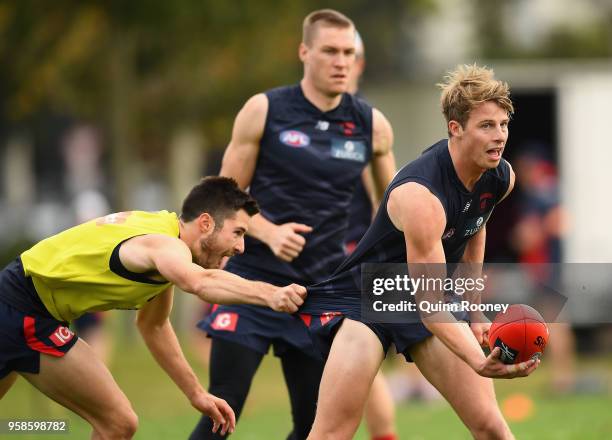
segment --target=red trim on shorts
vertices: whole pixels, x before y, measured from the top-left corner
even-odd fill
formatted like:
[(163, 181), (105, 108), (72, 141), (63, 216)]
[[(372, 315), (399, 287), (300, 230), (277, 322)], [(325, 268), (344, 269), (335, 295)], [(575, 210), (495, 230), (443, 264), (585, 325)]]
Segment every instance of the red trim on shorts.
[(35, 317), (25, 316), (23, 323), (24, 329), (24, 333), (26, 340), (27, 345), (32, 349), (36, 351), (58, 357), (62, 357), (66, 354), (52, 347), (46, 345), (36, 337), (35, 332)]
[(312, 316), (313, 315), (301, 313), (303, 314), (299, 314), (299, 316), (304, 323), (307, 327), (310, 327), (312, 318)]
[(333, 311), (335, 312), (326, 312), (321, 314), (320, 317), (320, 321), (322, 326), (324, 326), (337, 316), (342, 316), (342, 313), (337, 311)]
[(220, 304), (213, 304), (212, 307), (211, 313), (213, 313), (218, 309), (219, 305)]

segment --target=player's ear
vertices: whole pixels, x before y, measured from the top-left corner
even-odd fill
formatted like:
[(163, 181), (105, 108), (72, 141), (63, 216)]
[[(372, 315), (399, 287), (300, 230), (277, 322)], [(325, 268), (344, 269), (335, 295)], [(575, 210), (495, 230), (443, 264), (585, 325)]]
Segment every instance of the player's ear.
[(197, 218), (199, 230), (203, 233), (209, 233), (213, 231), (215, 227), (215, 222), (213, 217), (209, 214), (205, 212), (204, 212)]
[(308, 48), (304, 42), (301, 42), (298, 49), (299, 59), (303, 62), (305, 61), (308, 50)]
[(455, 120), (452, 120), (448, 122), (448, 132), (449, 132), (451, 136), (461, 136), (463, 133), (463, 128), (459, 122)]

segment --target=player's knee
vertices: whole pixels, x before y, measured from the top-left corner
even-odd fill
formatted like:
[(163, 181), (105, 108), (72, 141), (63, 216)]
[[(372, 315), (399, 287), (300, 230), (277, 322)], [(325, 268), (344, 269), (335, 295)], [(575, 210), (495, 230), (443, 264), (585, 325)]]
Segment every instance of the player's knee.
[(506, 439), (511, 438), (510, 431), (505, 421), (499, 412), (496, 412), (492, 414), (482, 414), (475, 422), (471, 424), (470, 429), (475, 439)]
[(308, 440), (335, 440), (352, 439), (358, 427), (361, 420), (361, 413), (344, 412), (335, 415), (335, 417), (330, 417), (325, 420), (315, 419), (312, 429), (308, 438)]
[(138, 428), (139, 423), (137, 414), (130, 407), (116, 411), (111, 415), (108, 418), (103, 424), (101, 431), (103, 438), (116, 439), (131, 439), (135, 434)]
[(354, 430), (341, 427), (335, 427), (327, 429), (319, 429), (315, 426), (310, 433), (307, 438), (307, 440), (349, 440), (353, 438)]

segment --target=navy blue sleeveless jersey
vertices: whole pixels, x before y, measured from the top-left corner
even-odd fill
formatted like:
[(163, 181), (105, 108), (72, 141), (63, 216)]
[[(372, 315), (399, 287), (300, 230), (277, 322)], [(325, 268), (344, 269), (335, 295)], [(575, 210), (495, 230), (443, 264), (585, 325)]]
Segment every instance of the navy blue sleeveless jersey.
[(470, 192), (466, 189), (456, 174), (448, 148), (448, 140), (441, 140), (429, 148), (417, 159), (403, 167), (396, 175), (386, 190), (381, 206), (372, 224), (355, 250), (338, 268), (330, 279), (308, 288), (308, 298), (299, 313), (318, 314), (329, 312), (340, 312), (347, 316), (358, 318), (360, 314), (361, 270), (361, 263), (405, 263), (407, 259), (404, 236), (391, 222), (386, 207), (390, 192), (397, 187), (408, 182), (416, 182), (428, 188), (440, 201), (446, 213), (446, 227), (441, 238), (447, 263), (456, 263), (460, 261), (468, 242), (486, 223), (496, 203), (500, 201), (508, 190), (510, 179), (510, 166), (503, 158), (497, 168), (488, 170), (484, 173)]
[(345, 249), (346, 253), (350, 254), (356, 245), (361, 239), (371, 224), (373, 207), (372, 208), (372, 203), (363, 183), (360, 181), (355, 191), (349, 210), (349, 222), (348, 231), (345, 240)]
[(305, 98), (300, 85), (276, 88), (267, 92), (269, 107), (255, 172), (250, 185), (250, 194), (256, 199), (265, 218), (276, 224), (291, 222), (302, 223), (313, 227), (313, 231), (305, 235), (306, 244), (301, 254), (290, 263), (284, 262), (275, 256), (267, 245), (251, 237), (245, 238), (245, 253), (232, 257), (227, 269), (233, 272), (252, 271), (292, 280), (303, 284), (313, 284), (329, 277), (345, 257), (343, 246), (348, 224), (350, 202), (363, 170), (372, 157), (372, 108), (365, 101), (345, 93), (340, 104), (332, 111), (322, 112)]

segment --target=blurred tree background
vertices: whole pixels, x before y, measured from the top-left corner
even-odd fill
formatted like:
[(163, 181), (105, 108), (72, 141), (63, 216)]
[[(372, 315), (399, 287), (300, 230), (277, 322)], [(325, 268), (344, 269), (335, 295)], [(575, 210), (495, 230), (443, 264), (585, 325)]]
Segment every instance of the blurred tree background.
[[(53, 2), (15, 1), (0, 3), (0, 116), (3, 137), (62, 115), (77, 119), (96, 122), (107, 136), (117, 209), (125, 209), (126, 201), (122, 196), (131, 185), (130, 167), (138, 160), (151, 163), (156, 172), (163, 174), (172, 135), (184, 127), (196, 128), (204, 135), (209, 148), (223, 148), (228, 140), (234, 115), (248, 96), (276, 85), (296, 82), (302, 73), (296, 51), (301, 37), (301, 21), (308, 12), (320, 7), (329, 7), (328, 2), (303, 0), (288, 2), (275, 0), (223, 2), (209, 0), (149, 1), (60, 1)], [(405, 17), (431, 11), (431, 1), (386, 1), (372, 11), (367, 1), (340, 1), (333, 5), (353, 17), (368, 38), (371, 60), (370, 75), (389, 74), (400, 66), (400, 57), (394, 56), (403, 49), (401, 25)]]
[[(57, 139), (75, 123), (88, 123), (98, 128), (102, 138), (104, 167), (109, 176), (106, 189), (113, 210), (133, 208), (130, 192), (143, 180), (143, 172), (164, 183), (180, 172), (182, 164), (172, 166), (177, 149), (177, 134), (187, 131), (198, 138), (191, 156), (195, 149), (204, 155), (222, 150), (229, 140), (233, 118), (248, 96), (278, 85), (297, 82), (302, 75), (297, 53), (303, 17), (312, 10), (325, 7), (335, 8), (352, 17), (366, 42), (368, 65), (365, 78), (371, 87), (391, 79), (408, 82), (435, 67), (435, 76), (455, 63), (454, 52), (461, 59), (610, 57), (612, 53), (612, 8), (607, 0), (587, 0), (579, 2), (587, 13), (584, 20), (558, 20), (541, 27), (537, 20), (556, 15), (532, 7), (558, 3), (545, 0), (386, 0), (375, 5), (365, 0), (305, 1), (268, 0), (223, 2), (208, 0), (69, 1), (0, 0), (0, 155), (6, 163), (4, 151), (13, 139), (25, 138), (32, 148), (35, 200), (61, 192), (62, 147)], [(436, 47), (437, 65), (432, 60), (431, 49)], [(537, 21), (520, 25), (530, 17)], [(203, 168), (198, 173), (217, 171)], [(174, 201), (182, 191), (175, 190)]]

